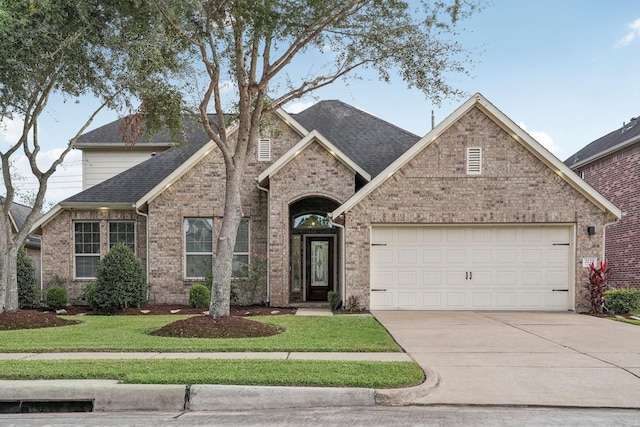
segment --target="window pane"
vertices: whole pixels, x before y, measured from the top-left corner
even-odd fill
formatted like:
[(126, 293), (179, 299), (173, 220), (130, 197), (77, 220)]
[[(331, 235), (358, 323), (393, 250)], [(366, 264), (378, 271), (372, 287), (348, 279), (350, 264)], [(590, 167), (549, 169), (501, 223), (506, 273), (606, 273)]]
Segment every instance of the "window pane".
[(211, 255), (186, 255), (186, 277), (191, 278), (204, 278), (211, 268)]
[(189, 219), (189, 218), (185, 220), (185, 231), (186, 235), (185, 248), (187, 253), (196, 252), (205, 252), (212, 253), (212, 219)]
[(75, 242), (74, 247), (76, 254), (100, 254), (100, 242), (99, 223), (87, 222), (77, 222), (73, 224), (75, 229), (74, 238)]
[(76, 266), (75, 277), (80, 278), (91, 278), (95, 277), (97, 266), (99, 260), (99, 256), (76, 256)]
[(302, 235), (293, 235), (292, 248), (292, 291), (301, 291), (302, 275), (302, 260), (301, 245)]
[(333, 228), (333, 224), (325, 217), (315, 214), (303, 214), (294, 218), (293, 225), (293, 229), (314, 229)]
[(243, 218), (240, 223), (237, 231), (237, 235), (234, 250), (234, 252), (247, 253), (249, 252), (249, 221), (247, 218)]
[(110, 248), (118, 243), (124, 243), (129, 246), (131, 250), (135, 252), (135, 228), (133, 222), (109, 222), (109, 242)]
[(248, 275), (248, 269), (249, 255), (234, 255), (232, 263), (233, 267), (232, 268), (232, 275), (235, 277), (244, 277)]

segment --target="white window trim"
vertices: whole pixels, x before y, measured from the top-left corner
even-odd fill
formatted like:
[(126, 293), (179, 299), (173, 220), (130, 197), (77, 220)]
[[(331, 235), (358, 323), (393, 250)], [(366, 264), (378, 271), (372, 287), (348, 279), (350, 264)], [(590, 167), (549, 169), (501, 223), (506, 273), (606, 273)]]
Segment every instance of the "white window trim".
[[(213, 240), (214, 238), (213, 234), (214, 232), (214, 222), (213, 218), (209, 217), (183, 217), (183, 228), (182, 232), (183, 240), (183, 278), (190, 281), (195, 280), (204, 280), (205, 277), (195, 277), (188, 276), (187, 259), (188, 255), (207, 255), (213, 258), (213, 245), (215, 244)], [(212, 230), (212, 247), (210, 252), (187, 252), (186, 243), (186, 220), (196, 220), (198, 219), (205, 220), (211, 220)]]
[[(73, 247), (73, 275), (74, 279), (79, 280), (91, 280), (95, 279), (95, 275), (92, 277), (84, 277), (77, 276), (77, 259), (79, 256), (86, 257), (97, 257), (99, 260), (101, 257), (101, 228), (100, 221), (92, 220), (78, 220), (73, 222), (73, 237), (72, 241)], [(98, 232), (99, 240), (98, 242), (100, 246), (99, 253), (96, 254), (76, 253), (75, 248), (76, 250), (75, 224), (79, 223), (98, 223)]]
[(260, 162), (270, 162), (272, 157), (271, 154), (271, 138), (261, 138), (258, 140), (257, 155), (257, 160)]
[(482, 153), (482, 147), (467, 147), (466, 154), (466, 171), (467, 175), (482, 175), (482, 162), (483, 158)]
[[(236, 252), (235, 249), (235, 244), (234, 246), (234, 250), (232, 258), (232, 261), (234, 257), (235, 258), (236, 255), (241, 256), (247, 256), (247, 264), (251, 265), (250, 264), (251, 260), (250, 252), (251, 244), (251, 222), (249, 217), (243, 217), (240, 221), (245, 221), (246, 219), (247, 225), (247, 251), (245, 252)], [(245, 276), (232, 276), (235, 278), (240, 278)]]
[(129, 223), (133, 224), (133, 233), (134, 237), (133, 244), (134, 248), (133, 249), (134, 254), (136, 253), (137, 245), (137, 231), (136, 222), (131, 220), (116, 220), (114, 221), (108, 221), (107, 224), (108, 224), (107, 229), (107, 236), (108, 244), (107, 246), (110, 250), (112, 246), (111, 243), (111, 234), (110, 225), (113, 223)]

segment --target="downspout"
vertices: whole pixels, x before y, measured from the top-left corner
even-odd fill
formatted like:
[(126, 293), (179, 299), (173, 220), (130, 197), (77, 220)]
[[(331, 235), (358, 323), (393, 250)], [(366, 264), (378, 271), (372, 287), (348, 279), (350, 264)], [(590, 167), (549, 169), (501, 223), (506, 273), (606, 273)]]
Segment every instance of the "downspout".
[(618, 224), (621, 221), (622, 217), (626, 216), (627, 214), (626, 212), (622, 212), (621, 218), (617, 218), (615, 221), (606, 223), (603, 225), (602, 242), (602, 261), (606, 261), (606, 254), (605, 250), (606, 238), (606, 228), (609, 226)]
[(340, 292), (342, 304), (344, 305), (346, 301), (346, 243), (346, 234), (345, 227), (338, 223), (334, 222), (331, 213), (327, 213), (327, 217), (332, 224), (337, 227), (341, 230), (342, 238), (341, 240), (340, 273), (341, 292)]
[(138, 207), (134, 205), (136, 213), (141, 216), (145, 217), (146, 231), (146, 243), (145, 252), (146, 250), (145, 258), (146, 260), (145, 265), (146, 269), (147, 291), (147, 300), (149, 300), (150, 295), (149, 278), (149, 274), (150, 270), (149, 267), (150, 263), (149, 256), (149, 219), (148, 215), (140, 211)]
[(258, 189), (265, 192), (267, 197), (267, 252), (267, 267), (268, 265), (267, 272), (267, 287), (266, 306), (270, 306), (270, 261), (269, 257), (270, 247), (270, 204), (269, 189), (263, 187), (262, 188), (258, 182), (256, 185)]

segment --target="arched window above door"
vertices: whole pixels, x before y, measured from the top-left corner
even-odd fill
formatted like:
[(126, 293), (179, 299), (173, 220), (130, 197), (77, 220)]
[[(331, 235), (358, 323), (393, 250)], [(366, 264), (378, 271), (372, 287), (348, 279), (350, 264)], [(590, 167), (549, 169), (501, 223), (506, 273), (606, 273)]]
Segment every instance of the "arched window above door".
[(333, 224), (325, 217), (321, 215), (317, 214), (307, 214), (309, 213), (296, 216), (293, 220), (293, 230), (316, 229), (322, 229), (333, 228)]

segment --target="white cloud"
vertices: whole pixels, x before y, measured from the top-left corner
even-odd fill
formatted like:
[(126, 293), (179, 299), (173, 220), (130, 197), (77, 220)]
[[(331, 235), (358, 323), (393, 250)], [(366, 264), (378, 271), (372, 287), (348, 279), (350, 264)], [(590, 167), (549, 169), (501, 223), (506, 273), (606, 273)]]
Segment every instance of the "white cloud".
[(531, 136), (548, 150), (554, 154), (554, 155), (558, 156), (562, 153), (562, 149), (554, 143), (553, 139), (548, 133), (541, 131), (527, 131), (527, 128), (524, 122), (519, 122), (518, 125), (524, 130), (528, 132)]
[(6, 117), (0, 121), (0, 142), (12, 145), (15, 144), (22, 135), (22, 133), (24, 122), (22, 119), (10, 119)]
[(287, 113), (294, 114), (298, 113), (314, 105), (317, 101), (297, 101), (292, 103), (291, 103), (284, 107), (284, 109)]
[(636, 38), (640, 38), (640, 18), (627, 25), (629, 30), (627, 34), (616, 42), (616, 46), (624, 46), (629, 44), (635, 40)]
[[(45, 199), (45, 206), (54, 204), (82, 191), (82, 153), (78, 150), (72, 150), (66, 157), (64, 162), (58, 167), (56, 171), (49, 179)], [(20, 196), (23, 195), (35, 194), (38, 189), (38, 183), (36, 179), (32, 174), (27, 158), (24, 156), (18, 156), (13, 163), (14, 176), (16, 177), (13, 181), (17, 193), (15, 201), (21, 202)], [(57, 148), (39, 153), (37, 160), (38, 165), (42, 169), (47, 168), (59, 157), (63, 149)], [(1, 192), (5, 193), (3, 182)]]

